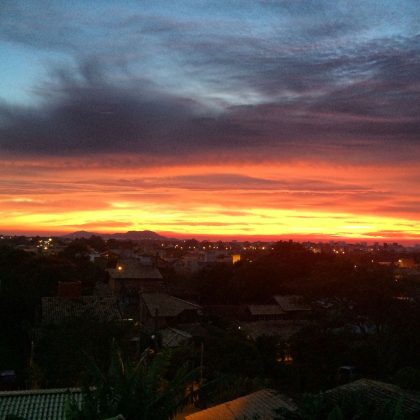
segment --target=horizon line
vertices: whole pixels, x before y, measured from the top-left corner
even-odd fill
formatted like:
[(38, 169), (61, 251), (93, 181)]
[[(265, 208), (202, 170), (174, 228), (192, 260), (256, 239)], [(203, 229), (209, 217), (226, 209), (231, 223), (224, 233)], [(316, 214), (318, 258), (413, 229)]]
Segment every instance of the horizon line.
[(28, 230), (22, 231), (16, 230), (4, 231), (0, 231), (0, 235), (7, 236), (22, 236), (29, 237), (33, 236), (52, 237), (60, 237), (79, 232), (85, 232), (92, 235), (101, 236), (120, 234), (122, 235), (128, 232), (140, 232), (149, 231), (162, 236), (167, 240), (177, 240), (222, 241), (229, 242), (234, 241), (247, 242), (269, 242), (284, 241), (307, 242), (341, 242), (358, 243), (362, 242), (371, 243), (401, 243), (415, 245), (420, 245), (420, 238), (388, 237), (383, 236), (379, 237), (352, 237), (328, 235), (309, 235), (291, 234), (287, 235), (277, 234), (270, 235), (258, 234), (247, 235), (243, 234), (238, 235), (208, 234), (184, 233), (167, 231), (154, 231), (149, 229), (137, 230), (128, 230), (124, 232), (119, 231), (105, 232), (98, 232), (82, 230), (63, 231), (39, 230)]

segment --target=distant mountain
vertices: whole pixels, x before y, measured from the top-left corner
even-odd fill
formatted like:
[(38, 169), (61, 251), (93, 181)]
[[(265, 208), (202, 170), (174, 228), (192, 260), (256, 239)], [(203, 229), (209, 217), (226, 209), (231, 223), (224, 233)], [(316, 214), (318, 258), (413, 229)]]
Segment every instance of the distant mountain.
[(82, 229), (82, 231), (78, 231), (68, 234), (61, 236), (64, 238), (74, 239), (85, 238), (89, 238), (92, 236), (105, 236), (94, 232), (83, 231)]
[(64, 235), (61, 237), (70, 239), (89, 238), (92, 236), (99, 236), (105, 239), (111, 239), (130, 240), (167, 240), (169, 239), (152, 231), (148, 230), (142, 231), (129, 231), (125, 233), (104, 234), (93, 232), (83, 231), (79, 231)]
[(110, 237), (115, 239), (136, 240), (166, 240), (167, 238), (160, 235), (152, 231), (148, 230), (143, 230), (145, 231), (129, 231), (125, 233), (118, 233), (110, 235)]

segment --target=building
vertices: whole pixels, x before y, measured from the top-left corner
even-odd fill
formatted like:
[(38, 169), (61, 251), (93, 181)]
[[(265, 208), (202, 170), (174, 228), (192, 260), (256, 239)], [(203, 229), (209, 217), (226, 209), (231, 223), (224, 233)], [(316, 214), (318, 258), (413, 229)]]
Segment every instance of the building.
[(417, 265), (415, 259), (413, 258), (400, 258), (397, 263), (397, 266), (400, 268), (411, 269), (416, 268)]
[(293, 295), (276, 295), (273, 299), (279, 306), (284, 313), (284, 319), (300, 319), (307, 318), (311, 312), (311, 308), (303, 302), (303, 298), (299, 296)]
[(44, 325), (60, 324), (67, 319), (74, 318), (92, 318), (106, 322), (117, 321), (122, 319), (121, 313), (119, 308), (118, 301), (112, 296), (81, 296), (72, 299), (60, 296), (53, 297), (43, 297), (41, 303), (41, 323)]
[(249, 316), (250, 320), (275, 320), (284, 318), (285, 313), (279, 305), (273, 304), (267, 305), (248, 305)]
[(324, 393), (325, 397), (334, 401), (338, 401), (342, 397), (347, 394), (360, 393), (365, 396), (377, 406), (384, 406), (391, 401), (398, 404), (402, 414), (420, 414), (420, 395), (403, 389), (395, 385), (368, 379), (360, 379), (334, 388), (329, 390)]
[(115, 268), (107, 269), (109, 277), (109, 285), (114, 294), (130, 294), (138, 292), (152, 292), (165, 291), (167, 287), (159, 270), (156, 266), (142, 264), (140, 260), (134, 259), (125, 259), (123, 260), (119, 260)]
[(163, 348), (172, 348), (185, 345), (192, 342), (193, 336), (189, 332), (178, 329), (173, 327), (169, 327), (159, 331), (161, 339), (161, 344)]
[(73, 399), (80, 407), (82, 400), (82, 394), (81, 390), (77, 388), (71, 389), (55, 389), (35, 390), (13, 391), (0, 392), (0, 419), (6, 419), (8, 415), (29, 420), (66, 420), (65, 410), (66, 403), (69, 398)]
[(114, 296), (108, 294), (84, 296), (81, 295), (81, 283), (74, 281), (72, 282), (58, 282), (57, 292), (57, 296), (49, 297), (42, 297), (41, 302), (41, 323), (44, 325), (59, 324), (70, 318), (93, 318), (102, 321), (108, 322), (110, 321), (121, 320), (121, 313), (118, 301)]
[(185, 416), (185, 420), (228, 420), (251, 419), (268, 420), (281, 418), (275, 411), (282, 408), (292, 412), (296, 411), (297, 407), (291, 399), (270, 389), (264, 389), (222, 404)]
[(240, 322), (239, 325), (240, 329), (250, 338), (254, 340), (261, 336), (270, 336), (279, 338), (281, 341), (285, 342), (289, 341), (292, 336), (297, 333), (305, 327), (308, 326), (310, 321), (297, 319), (295, 320), (279, 320), (263, 320), (247, 322)]
[(140, 321), (148, 330), (153, 331), (170, 326), (174, 326), (178, 324), (196, 322), (202, 314), (202, 308), (198, 305), (178, 298), (165, 293), (141, 293), (139, 299)]
[(204, 310), (206, 315), (212, 318), (216, 318), (221, 319), (228, 321), (249, 320), (249, 311), (247, 305), (235, 304), (220, 304), (218, 305), (205, 305)]

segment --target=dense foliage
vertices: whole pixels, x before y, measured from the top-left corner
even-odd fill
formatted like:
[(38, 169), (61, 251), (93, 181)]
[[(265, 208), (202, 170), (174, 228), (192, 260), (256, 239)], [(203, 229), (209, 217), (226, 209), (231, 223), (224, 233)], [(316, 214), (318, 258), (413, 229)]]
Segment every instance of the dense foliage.
[[(30, 386), (29, 362), (31, 355), (31, 342), (34, 338), (35, 328), (38, 324), (40, 303), (43, 296), (54, 296), (57, 291), (57, 285), (59, 281), (81, 280), (83, 292), (88, 293), (92, 291), (95, 282), (103, 279), (104, 273), (102, 269), (89, 262), (88, 258), (84, 257), (77, 253), (67, 252), (60, 255), (37, 255), (7, 246), (0, 247), (0, 369), (12, 369), (16, 371), (19, 379), (17, 386)], [(60, 351), (65, 352), (65, 345), (69, 345), (69, 340), (56, 344)], [(54, 374), (55, 365), (47, 368)], [(86, 334), (93, 337), (92, 329)], [(75, 347), (72, 343), (69, 348)], [(54, 340), (50, 343), (53, 347)], [(63, 333), (57, 333), (63, 337)]]

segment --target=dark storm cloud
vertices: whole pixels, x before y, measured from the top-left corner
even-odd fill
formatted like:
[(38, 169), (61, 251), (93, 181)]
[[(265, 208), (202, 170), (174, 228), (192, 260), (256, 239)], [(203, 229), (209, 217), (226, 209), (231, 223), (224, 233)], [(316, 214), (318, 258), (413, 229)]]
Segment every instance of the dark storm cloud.
[[(234, 151), (237, 158), (255, 152), (254, 157), (285, 158), (314, 155), (335, 156), (346, 152), (364, 153), (363, 159), (377, 159), (396, 158), (404, 152), (402, 145), (406, 146), (408, 156), (412, 155), (412, 148), (418, 146), (420, 122), (419, 61), (414, 50), (375, 52), (364, 60), (369, 62), (370, 75), (364, 80), (351, 82), (345, 87), (337, 87), (327, 79), (332, 73), (325, 68), (340, 69), (333, 61), (325, 64), (322, 71), (313, 70), (310, 63), (300, 65), (295, 83), (292, 66), (282, 78), (283, 88), (300, 94), (289, 100), (271, 98), (269, 103), (228, 107), (216, 114), (198, 100), (169, 94), (150, 82), (143, 80), (115, 82), (102, 64), (94, 61), (80, 66), (77, 72), (65, 71), (55, 72), (54, 79), (37, 90), (41, 97), (38, 106), (28, 107), (13, 106), (3, 103), (0, 107), (0, 150), (24, 154), (71, 155), (77, 154), (134, 152), (149, 155), (180, 155)], [(315, 85), (321, 92), (313, 96), (310, 85)], [(269, 79), (261, 79), (261, 83), (275, 83)]]
[(221, 131), (225, 142), (231, 135), (232, 145), (237, 141), (237, 133), (246, 137), (248, 130), (225, 118), (211, 118), (200, 104), (191, 99), (172, 96), (159, 91), (149, 82), (132, 82), (115, 86), (106, 81), (100, 68), (95, 65), (86, 65), (81, 68), (77, 78), (70, 76), (70, 72), (60, 72), (58, 79), (39, 90), (42, 97), (41, 105), (32, 109), (3, 104), (0, 108), (1, 125), (0, 132), (0, 146), (3, 150), (24, 153), (39, 153), (57, 155), (104, 152), (125, 152), (130, 151), (148, 154), (175, 154), (179, 151), (195, 150), (208, 147), (215, 147), (223, 141), (214, 135)]
[[(156, 157), (172, 156), (178, 160), (211, 154), (236, 159), (260, 159), (323, 158), (328, 160), (381, 161), (417, 159), (420, 148), (420, 39), (408, 3), (391, 13), (376, 2), (351, 7), (351, 2), (339, 2), (332, 9), (329, 1), (263, 1), (244, 3), (249, 13), (244, 19), (235, 19), (228, 5), (224, 16), (218, 16), (217, 2), (209, 2), (217, 17), (200, 19), (172, 14), (161, 16), (139, 12), (106, 14), (93, 18), (88, 14), (60, 10), (47, 2), (43, 8), (29, 7), (26, 3), (4, 2), (0, 16), (0, 39), (34, 48), (64, 52), (82, 63), (79, 67), (55, 70), (53, 78), (36, 89), (40, 98), (37, 104), (26, 107), (4, 103), (0, 104), (0, 150), (19, 154), (82, 155), (101, 153), (130, 153)], [(386, 33), (383, 27), (389, 21), (391, 25), (407, 23), (408, 34), (395, 36)], [(257, 7), (270, 11), (274, 17), (259, 16)], [(153, 68), (164, 78), (153, 79)], [(171, 82), (172, 89), (166, 88), (162, 80)], [(194, 92), (189, 88), (195, 84), (201, 88)]]

